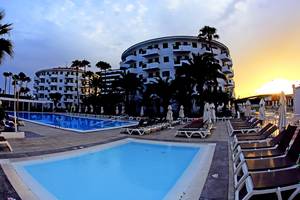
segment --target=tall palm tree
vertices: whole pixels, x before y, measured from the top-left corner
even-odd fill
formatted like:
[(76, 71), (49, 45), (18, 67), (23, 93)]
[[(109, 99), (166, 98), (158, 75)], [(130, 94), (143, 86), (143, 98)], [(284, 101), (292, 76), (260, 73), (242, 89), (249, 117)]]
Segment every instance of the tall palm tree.
[(77, 85), (76, 83), (77, 87), (77, 106), (79, 111), (80, 98), (79, 95), (79, 68), (82, 66), (81, 61), (77, 60), (73, 60), (75, 61), (72, 61), (71, 68), (75, 68), (76, 72), (76, 79)]
[(105, 75), (104, 80), (104, 91), (107, 92), (106, 77), (106, 71), (111, 68), (111, 65), (109, 63), (102, 61), (100, 61), (96, 63), (96, 67), (99, 68), (102, 72), (103, 70)]
[(177, 70), (177, 74), (178, 76), (188, 78), (190, 83), (191, 83), (192, 88), (196, 88), (202, 99), (200, 99), (200, 105), (202, 106), (203, 102), (207, 96), (203, 95), (205, 89), (213, 90), (211, 89), (218, 86), (218, 79), (222, 79), (226, 82), (227, 81), (227, 77), (221, 71), (221, 67), (215, 60), (213, 56), (213, 54), (201, 54), (203, 55), (197, 54), (192, 54), (192, 59), (188, 60), (188, 64), (184, 64), (182, 67)]
[(7, 86), (6, 88), (7, 84), (7, 79), (10, 75), (10, 72), (3, 72), (3, 75), (5, 79), (4, 90), (4, 94), (6, 94), (6, 90)]
[(0, 65), (4, 59), (5, 54), (6, 54), (12, 57), (13, 53), (13, 44), (12, 44), (11, 40), (4, 38), (5, 36), (9, 34), (12, 29), (12, 24), (2, 24), (1, 22), (5, 16), (4, 11), (0, 11)]
[(170, 101), (172, 97), (173, 92), (172, 83), (170, 79), (168, 77), (164, 79), (161, 77), (157, 77), (156, 80), (151, 82), (152, 86), (154, 90), (154, 93), (160, 98), (163, 108), (166, 108), (170, 103)]
[(132, 108), (129, 108), (133, 99), (137, 94), (143, 90), (143, 83), (142, 79), (137, 76), (137, 74), (128, 72), (123, 72), (120, 78), (114, 82), (114, 84), (119, 90), (123, 91), (125, 103), (126, 106), (127, 104), (127, 110), (132, 112), (136, 109)]
[(9, 74), (9, 79), (8, 90), (8, 94), (12, 93), (11, 92), (11, 84), (12, 76), (13, 76), (12, 72), (8, 72)]
[(57, 105), (60, 100), (61, 100), (62, 96), (62, 94), (58, 92), (54, 93), (50, 93), (49, 96), (53, 102), (54, 104), (55, 110), (57, 107)]
[(81, 66), (80, 67), (84, 68), (84, 72), (86, 72), (86, 68), (89, 67), (91, 67), (90, 62), (84, 59), (84, 60), (81, 61)]
[(219, 39), (219, 35), (215, 32), (217, 32), (217, 29), (213, 27), (207, 26), (205, 26), (199, 30), (198, 38), (201, 39), (202, 39), (206, 40), (209, 44), (211, 52), (213, 55), (213, 51), (211, 43), (213, 39), (214, 40)]

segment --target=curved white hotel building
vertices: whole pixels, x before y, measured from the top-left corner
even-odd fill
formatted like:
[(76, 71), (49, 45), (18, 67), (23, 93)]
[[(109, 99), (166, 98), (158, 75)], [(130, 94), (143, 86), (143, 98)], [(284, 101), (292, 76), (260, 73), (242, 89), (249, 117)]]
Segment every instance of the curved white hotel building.
[[(57, 67), (55, 68), (45, 69), (37, 71), (34, 78), (34, 94), (37, 100), (51, 100), (49, 94), (58, 92), (62, 94), (61, 101), (56, 105), (60, 108), (67, 108), (73, 104), (77, 105), (77, 86), (76, 69), (72, 68), (62, 67)], [(83, 83), (84, 79), (82, 78), (83, 70), (79, 70), (78, 72), (79, 86), (80, 90), (79, 91), (79, 95), (82, 95), (84, 92), (84, 87)]]
[[(199, 41), (198, 37), (192, 36), (170, 36), (168, 37), (164, 37), (152, 39), (135, 44), (123, 52), (121, 59), (120, 68), (125, 69), (142, 77), (145, 84), (155, 81), (155, 77), (161, 76), (162, 77), (170, 77), (170, 79), (174, 79), (177, 68), (182, 66), (192, 55), (192, 53), (198, 54), (198, 53), (202, 54), (206, 52), (210, 52), (209, 44), (203, 40)], [(234, 75), (232, 67), (232, 61), (230, 57), (229, 49), (223, 44), (216, 41), (212, 41), (211, 44), (213, 48), (213, 53), (215, 54), (215, 58), (219, 60), (223, 73), (227, 75), (229, 81), (226, 84), (223, 80), (219, 80), (219, 86), (224, 90), (229, 90), (233, 95), (234, 84), (233, 77)]]

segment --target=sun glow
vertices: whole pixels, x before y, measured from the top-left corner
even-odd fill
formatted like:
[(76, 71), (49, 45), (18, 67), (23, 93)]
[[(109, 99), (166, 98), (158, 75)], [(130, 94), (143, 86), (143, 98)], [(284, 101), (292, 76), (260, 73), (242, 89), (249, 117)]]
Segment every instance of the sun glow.
[(286, 94), (291, 94), (293, 93), (292, 84), (299, 85), (300, 81), (294, 81), (283, 79), (275, 79), (277, 80), (273, 80), (264, 84), (258, 89), (256, 91), (257, 94), (276, 94), (281, 92), (282, 91)]

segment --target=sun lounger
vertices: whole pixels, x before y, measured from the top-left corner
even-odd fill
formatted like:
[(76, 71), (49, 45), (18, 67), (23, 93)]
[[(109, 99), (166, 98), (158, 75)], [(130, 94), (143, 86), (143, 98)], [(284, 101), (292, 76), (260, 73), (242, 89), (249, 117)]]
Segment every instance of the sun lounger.
[(294, 129), (295, 131), (287, 131), (285, 135), (280, 141), (277, 147), (278, 148), (273, 149), (261, 150), (260, 149), (249, 151), (242, 151), (239, 146), (238, 149), (238, 153), (232, 155), (234, 166), (238, 166), (240, 162), (242, 162), (246, 159), (258, 159), (272, 157), (286, 156), (288, 150), (291, 145), (293, 136), (295, 136), (297, 135), (299, 130), (294, 127), (296, 126), (289, 126), (292, 130)]
[(265, 141), (260, 140), (258, 141), (253, 141), (241, 143), (238, 144), (242, 150), (260, 149), (271, 148), (272, 148), (276, 147), (282, 138), (283, 137), (284, 137), (286, 132), (290, 131), (292, 132), (296, 130), (291, 130), (294, 128), (289, 128), (286, 130), (281, 131), (278, 135), (274, 137), (269, 140)]
[(278, 129), (277, 126), (273, 125), (273, 126), (268, 129), (269, 130), (264, 131), (261, 135), (255, 136), (246, 136), (249, 134), (247, 134), (244, 136), (234, 136), (234, 137), (231, 143), (231, 149), (234, 150), (239, 144), (244, 143), (262, 142), (267, 142), (268, 137), (269, 137)]
[(238, 137), (251, 136), (257, 136), (261, 135), (266, 131), (272, 127), (273, 125), (272, 123), (268, 123), (268, 124), (261, 128), (260, 131), (259, 131), (256, 133), (248, 133), (246, 134), (238, 133), (234, 135)]
[(282, 170), (284, 171), (267, 172), (251, 174), (239, 185), (235, 192), (235, 200), (247, 200), (254, 196), (265, 194), (269, 194), (274, 193), (275, 197), (264, 197), (260, 199), (264, 199), (278, 199), (282, 199), (282, 192), (287, 191), (291, 191), (288, 200), (295, 199), (295, 196), (299, 194), (300, 190), (300, 168), (293, 168), (295, 169)]
[(0, 145), (6, 145), (10, 151), (14, 151), (13, 150), (11, 146), (7, 140), (2, 136), (0, 136)]
[(203, 138), (207, 137), (210, 133), (210, 129), (207, 129), (203, 127), (204, 125), (202, 118), (201, 120), (196, 120), (187, 125), (182, 128), (178, 129), (175, 136), (183, 136), (189, 138), (194, 137), (198, 137), (196, 136)]
[(265, 171), (271, 171), (269, 170), (276, 171), (281, 170), (289, 168), (294, 168), (298, 167), (299, 162), (300, 144), (300, 136), (299, 131), (294, 135), (297, 137), (295, 137), (291, 146), (286, 155), (286, 156), (282, 157), (263, 159), (251, 159), (245, 160), (235, 167), (235, 164), (234, 167), (234, 177), (235, 187), (237, 187), (249, 174), (250, 173), (255, 173)]
[(241, 133), (245, 134), (246, 133), (257, 132), (261, 129), (258, 127), (243, 126), (241, 127), (233, 127), (230, 121), (227, 122), (227, 127), (229, 135), (231, 136), (236, 133)]

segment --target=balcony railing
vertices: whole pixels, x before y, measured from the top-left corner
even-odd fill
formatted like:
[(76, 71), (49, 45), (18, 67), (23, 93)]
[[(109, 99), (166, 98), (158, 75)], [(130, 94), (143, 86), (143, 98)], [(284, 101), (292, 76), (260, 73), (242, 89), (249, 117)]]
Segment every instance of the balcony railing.
[(155, 48), (151, 49), (147, 49), (145, 53), (141, 55), (143, 55), (145, 57), (158, 56), (159, 54), (159, 49), (158, 48)]
[(225, 53), (221, 53), (223, 54), (219, 54), (218, 58), (224, 61), (231, 61), (231, 58)]
[(192, 50), (192, 46), (190, 45), (174, 45), (173, 47), (173, 51), (176, 52), (190, 52)]
[(134, 55), (130, 55), (128, 56), (127, 56), (124, 62), (125, 64), (129, 64), (135, 62), (136, 62), (136, 56)]
[(161, 63), (157, 62), (151, 62), (153, 63), (148, 63), (146, 64), (146, 68), (143, 69), (145, 70), (150, 70), (159, 69), (159, 64)]

